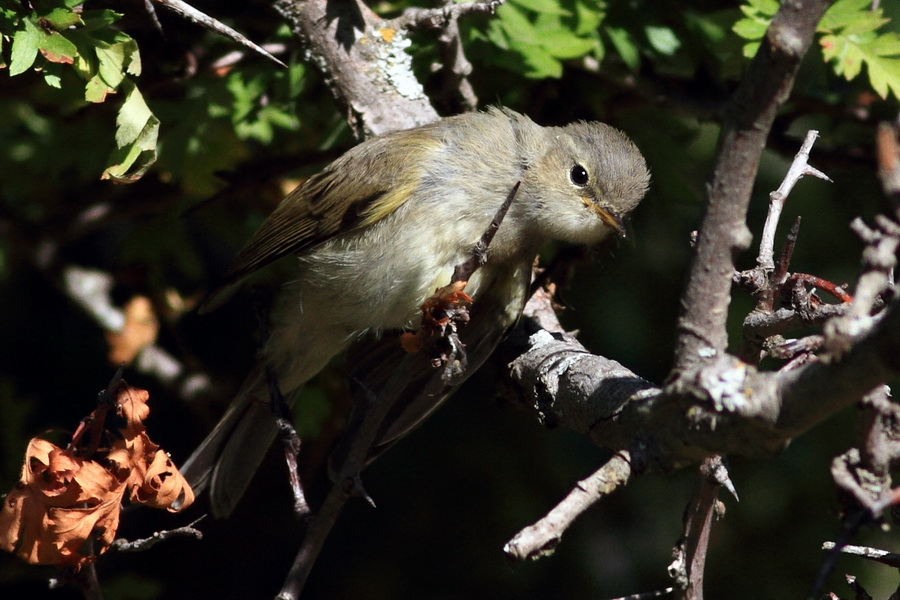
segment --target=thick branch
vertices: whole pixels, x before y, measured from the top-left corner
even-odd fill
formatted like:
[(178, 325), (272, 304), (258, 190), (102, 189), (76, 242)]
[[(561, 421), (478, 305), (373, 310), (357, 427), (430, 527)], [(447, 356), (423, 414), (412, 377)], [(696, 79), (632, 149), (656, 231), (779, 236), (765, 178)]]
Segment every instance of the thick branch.
[(389, 28), (363, 3), (350, 0), (276, 0), (274, 7), (290, 24), (294, 33), (306, 45), (309, 58), (321, 70), (357, 136), (362, 138), (412, 127), (436, 120), (438, 116), (412, 72), (411, 59), (404, 49), (410, 44), (405, 31)]
[(528, 304), (523, 325), (529, 332), (538, 329), (531, 315), (539, 315), (542, 325), (558, 332), (539, 330), (532, 334), (511, 364), (512, 378), (523, 390), (527, 406), (536, 406), (543, 422), (564, 426), (586, 434), (597, 445), (614, 451), (629, 450), (634, 471), (674, 469), (714, 454), (766, 455), (781, 450), (788, 441), (853, 402), (900, 371), (900, 302), (895, 301), (869, 333), (855, 340), (844, 354), (786, 372), (762, 373), (732, 357), (723, 356), (689, 372), (661, 389), (646, 381), (619, 363), (589, 354), (576, 340), (548, 322), (551, 314), (538, 295)]
[(678, 340), (676, 346), (676, 367), (682, 369), (700, 360), (725, 351), (727, 344), (726, 320), (735, 255), (749, 246), (751, 236), (745, 225), (747, 208), (760, 157), (777, 111), (787, 99), (800, 63), (811, 42), (816, 25), (829, 4), (828, 0), (801, 0), (782, 4), (743, 80), (726, 110), (713, 179), (709, 189), (709, 202), (697, 243), (695, 255), (682, 301), (682, 312), (678, 321)]

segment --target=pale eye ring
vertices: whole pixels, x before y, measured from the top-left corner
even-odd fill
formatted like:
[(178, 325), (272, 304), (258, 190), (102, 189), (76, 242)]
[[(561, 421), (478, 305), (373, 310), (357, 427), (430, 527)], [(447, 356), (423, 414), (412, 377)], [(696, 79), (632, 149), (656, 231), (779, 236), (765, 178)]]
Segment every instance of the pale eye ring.
[(587, 170), (581, 165), (576, 163), (570, 170), (569, 175), (570, 181), (575, 185), (579, 187), (585, 187), (589, 182), (589, 176)]

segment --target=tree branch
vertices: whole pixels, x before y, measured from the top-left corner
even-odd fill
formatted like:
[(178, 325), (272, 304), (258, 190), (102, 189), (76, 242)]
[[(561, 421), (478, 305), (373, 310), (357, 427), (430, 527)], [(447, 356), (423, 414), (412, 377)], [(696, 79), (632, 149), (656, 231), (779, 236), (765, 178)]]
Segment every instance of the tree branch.
[(436, 120), (438, 116), (412, 72), (411, 57), (404, 51), (410, 44), (405, 30), (391, 28), (360, 1), (350, 0), (277, 0), (273, 6), (289, 23), (294, 33), (305, 46), (310, 60), (320, 69), (358, 139), (393, 131), (410, 128)]
[(829, 4), (828, 0), (801, 0), (782, 4), (744, 78), (727, 108), (719, 142), (719, 148), (705, 216), (699, 234), (696, 251), (681, 302), (682, 310), (677, 324), (678, 336), (675, 351), (676, 373), (724, 351), (727, 346), (726, 321), (735, 255), (749, 246), (751, 237), (745, 223), (748, 205), (762, 150), (778, 109), (787, 100), (801, 61), (812, 41), (816, 25)]

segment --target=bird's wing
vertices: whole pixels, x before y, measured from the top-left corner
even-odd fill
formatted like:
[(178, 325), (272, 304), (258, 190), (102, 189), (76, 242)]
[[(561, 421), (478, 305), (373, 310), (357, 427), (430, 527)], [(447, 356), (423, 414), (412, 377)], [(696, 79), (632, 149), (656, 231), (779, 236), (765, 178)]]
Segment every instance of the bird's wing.
[(225, 285), (236, 283), (250, 274), (290, 253), (300, 253), (326, 241), (338, 233), (373, 223), (390, 214), (409, 198), (420, 178), (422, 150), (433, 151), (441, 145), (440, 139), (429, 133), (430, 129), (417, 129), (372, 139), (352, 149), (292, 191), (260, 227), (237, 257), (225, 277)]

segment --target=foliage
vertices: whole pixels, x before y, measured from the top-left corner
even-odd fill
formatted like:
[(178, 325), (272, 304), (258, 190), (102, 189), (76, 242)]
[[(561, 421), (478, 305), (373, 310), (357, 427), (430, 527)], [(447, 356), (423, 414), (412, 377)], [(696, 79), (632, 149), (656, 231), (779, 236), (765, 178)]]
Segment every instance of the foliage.
[[(874, 90), (884, 99), (891, 92), (896, 97), (900, 97), (900, 34), (894, 31), (878, 32), (890, 19), (885, 17), (882, 8), (872, 9), (870, 0), (838, 0), (828, 10), (818, 25), (819, 39), (825, 61), (831, 62), (835, 73), (849, 81), (857, 78), (864, 64), (867, 68), (869, 81)], [(751, 0), (740, 8), (745, 16), (734, 25), (734, 32), (751, 42), (744, 45), (744, 55), (750, 57), (755, 55), (767, 27), (779, 6), (777, 0)]]
[(139, 178), (155, 160), (159, 121), (148, 108), (140, 92), (128, 76), (136, 77), (141, 74), (141, 60), (136, 40), (111, 26), (123, 16), (109, 9), (82, 9), (82, 0), (42, 0), (27, 6), (10, 2), (0, 8), (0, 49), (9, 45), (8, 73), (12, 77), (31, 71), (41, 74), (45, 83), (54, 88), (63, 87), (63, 66), (71, 64), (71, 70), (85, 82), (83, 96), (86, 102), (103, 103), (109, 94), (121, 89), (125, 92), (125, 99), (118, 111), (115, 136), (116, 148), (108, 159), (102, 178), (123, 181)]

